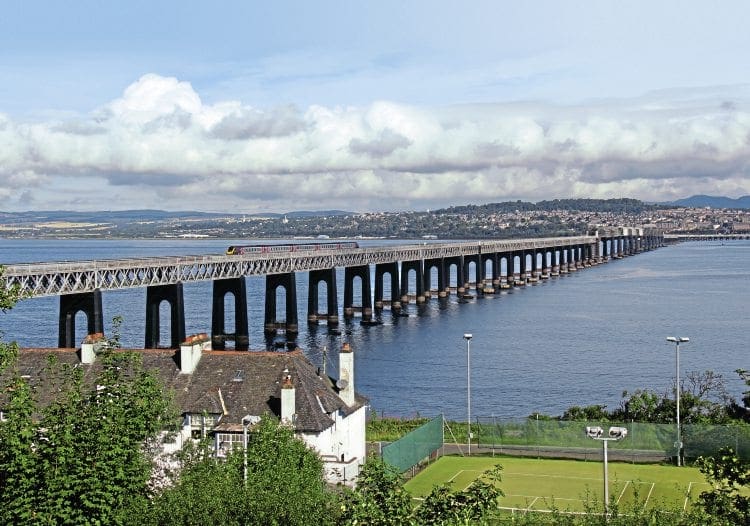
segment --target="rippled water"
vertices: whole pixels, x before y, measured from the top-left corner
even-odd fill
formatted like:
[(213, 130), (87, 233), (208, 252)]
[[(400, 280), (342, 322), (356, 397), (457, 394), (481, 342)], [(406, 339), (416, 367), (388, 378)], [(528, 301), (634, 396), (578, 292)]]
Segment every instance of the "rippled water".
[[(340, 325), (341, 335), (330, 334), (325, 326), (306, 327), (307, 278), (302, 274), (297, 277), (300, 330), (298, 342), (314, 364), (322, 365), (322, 348), (329, 348), (327, 369), (336, 375), (337, 351), (342, 340), (350, 341), (355, 351), (357, 389), (370, 398), (373, 409), (392, 415), (432, 415), (443, 412), (450, 418), (465, 418), (467, 398), (467, 351), (463, 333), (471, 331), (471, 391), (473, 416), (524, 416), (536, 411), (558, 414), (571, 405), (600, 403), (617, 406), (622, 391), (646, 387), (666, 392), (674, 380), (674, 346), (665, 341), (665, 336), (690, 336), (691, 342), (681, 346), (681, 372), (711, 369), (725, 375), (732, 394), (739, 397), (743, 387), (733, 370), (750, 367), (748, 349), (750, 278), (746, 267), (750, 257), (749, 241), (684, 243), (601, 265), (528, 287), (459, 303), (455, 297), (442, 301), (434, 299), (424, 306), (408, 305), (408, 317), (396, 317), (385, 311), (378, 326), (360, 326), (358, 319)], [(160, 241), (36, 241), (0, 240), (0, 259), (2, 263), (221, 253), (231, 241), (214, 240)], [(22, 302), (11, 312), (0, 316), (0, 325), (6, 336), (29, 348), (57, 345), (58, 298), (39, 298)], [(105, 320), (117, 314), (124, 316), (123, 341), (127, 347), (144, 345), (145, 288), (103, 293)], [(197, 283), (185, 285), (186, 332), (210, 332), (211, 284)], [(248, 278), (251, 347), (258, 350), (266, 347), (263, 331), (263, 278)], [(343, 279), (338, 282), (339, 295), (343, 297)]]

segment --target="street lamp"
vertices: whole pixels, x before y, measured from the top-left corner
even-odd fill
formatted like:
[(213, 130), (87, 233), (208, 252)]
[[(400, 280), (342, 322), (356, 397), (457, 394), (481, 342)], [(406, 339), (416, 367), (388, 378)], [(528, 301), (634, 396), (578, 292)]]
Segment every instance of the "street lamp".
[(471, 427), (471, 394), (470, 371), (471, 373), (470, 364), (470, 342), (473, 336), (471, 333), (465, 333), (463, 336), (467, 343), (467, 425), (468, 447), (468, 454), (470, 457), (471, 451), (471, 442), (472, 438)]
[(586, 430), (586, 435), (590, 438), (601, 441), (603, 445), (603, 464), (604, 486), (604, 504), (605, 514), (608, 514), (609, 495), (608, 486), (608, 442), (613, 441), (618, 441), (626, 437), (628, 433), (627, 427), (610, 427), (608, 431), (608, 436), (604, 436), (604, 430), (598, 426), (592, 427), (587, 425)]
[(679, 351), (680, 343), (684, 343), (689, 342), (689, 338), (685, 337), (667, 337), (666, 341), (675, 343), (676, 355), (676, 385), (675, 389), (676, 411), (676, 420), (677, 432), (676, 439), (677, 459), (676, 461), (678, 468), (681, 464), (681, 457), (680, 457), (682, 448), (680, 422), (680, 399), (681, 391), (680, 380)]
[(243, 429), (243, 480), (246, 486), (247, 478), (247, 461), (248, 431), (248, 427), (252, 424), (257, 423), (259, 419), (257, 416), (247, 415), (242, 418), (241, 422)]

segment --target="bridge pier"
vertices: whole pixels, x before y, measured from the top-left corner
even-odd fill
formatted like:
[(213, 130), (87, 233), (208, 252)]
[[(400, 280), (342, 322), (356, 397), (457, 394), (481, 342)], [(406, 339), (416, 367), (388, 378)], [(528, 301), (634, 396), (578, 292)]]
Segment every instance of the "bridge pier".
[(529, 280), (531, 282), (538, 282), (540, 278), (541, 272), (539, 257), (540, 253), (536, 250), (530, 250), (531, 258), (531, 274)]
[(423, 263), (424, 283), (425, 298), (431, 297), (433, 292), (432, 285), (432, 270), (434, 267), (437, 271), (437, 280), (435, 292), (439, 298), (445, 298), (447, 294), (446, 277), (446, 267), (443, 258), (425, 259)]
[[(344, 315), (347, 319), (353, 317), (356, 310), (360, 311), (362, 315), (362, 320), (367, 322), (372, 320), (372, 304), (371, 285), (370, 270), (369, 265), (362, 265), (360, 266), (346, 267), (345, 272), (344, 295)], [(354, 306), (354, 279), (359, 276), (361, 280), (361, 307)]]
[(467, 292), (471, 286), (470, 266), (473, 262), (475, 266), (474, 286), (475, 290), (479, 293), (481, 285), (481, 276), (483, 275), (481, 272), (480, 266), (481, 255), (477, 254), (463, 255), (463, 280), (464, 288)]
[[(385, 306), (389, 304), (393, 312), (397, 312), (401, 310), (400, 286), (398, 262), (386, 263), (376, 264), (375, 269), (375, 311), (383, 310)], [(386, 299), (384, 291), (385, 287), (385, 279), (386, 273), (389, 277), (390, 281), (390, 300)]]
[[(278, 330), (283, 330), (288, 334), (296, 334), (298, 331), (298, 322), (296, 292), (296, 281), (294, 272), (289, 273), (266, 275), (265, 304), (265, 314), (264, 331), (269, 334), (274, 333)], [(285, 290), (285, 321), (281, 322), (277, 319), (277, 308), (276, 295), (278, 287), (283, 287)]]
[(506, 260), (506, 282), (509, 288), (515, 287), (516, 269), (516, 263), (515, 259), (517, 255), (516, 252), (512, 251), (505, 254)]
[(408, 280), (410, 270), (414, 270), (416, 274), (415, 285), (416, 289), (415, 300), (417, 304), (422, 304), (425, 302), (424, 287), (424, 275), (423, 260), (416, 260), (412, 261), (403, 261), (401, 264), (401, 276), (400, 274), (401, 285), (400, 289), (401, 295), (401, 301), (402, 305), (407, 305), (409, 302), (409, 293)]
[[(337, 326), (339, 322), (338, 313), (338, 301), (336, 277), (336, 268), (308, 271), (308, 310), (307, 319), (309, 323), (317, 323), (322, 320), (327, 322), (327, 326)], [(326, 286), (326, 306), (327, 310), (323, 313), (319, 311), (319, 288), (321, 281)]]
[(59, 303), (58, 347), (65, 348), (76, 348), (80, 342), (75, 341), (75, 317), (78, 312), (84, 312), (87, 318), (87, 334), (103, 333), (103, 315), (101, 291), (97, 289), (91, 292), (78, 293), (61, 295)]
[[(499, 279), (497, 270), (498, 264), (498, 260), (497, 253), (481, 253), (479, 256), (482, 279), (482, 288), (481, 292), (487, 294), (493, 294), (499, 290)], [(490, 261), (492, 265), (492, 271), (490, 277), (487, 276), (487, 262)]]
[(445, 276), (445, 291), (446, 295), (449, 295), (451, 288), (450, 279), (451, 271), (451, 267), (455, 265), (456, 269), (456, 294), (460, 296), (465, 290), (463, 287), (463, 258), (460, 256), (455, 256), (453, 257), (448, 257), (442, 258)]
[(501, 254), (496, 252), (491, 255), (492, 257), (492, 286), (495, 293), (499, 292), (501, 288)]
[(518, 276), (515, 280), (515, 285), (517, 286), (521, 285), (525, 286), (527, 282), (527, 273), (529, 268), (528, 263), (528, 251), (522, 250), (518, 252), (519, 259)]
[[(226, 341), (234, 341), (235, 350), (249, 350), (249, 329), (247, 309), (247, 301), (246, 282), (244, 277), (213, 280), (212, 323), (211, 335), (212, 341), (212, 348), (216, 350), (223, 350), (226, 346)], [(226, 325), (225, 298), (227, 294), (232, 294), (234, 301), (234, 313), (235, 327), (233, 333), (226, 333)]]
[(145, 349), (159, 348), (160, 338), (160, 306), (163, 301), (169, 302), (170, 310), (170, 347), (178, 350), (180, 345), (185, 339), (185, 324), (183, 290), (182, 283), (151, 286), (147, 287), (146, 308)]

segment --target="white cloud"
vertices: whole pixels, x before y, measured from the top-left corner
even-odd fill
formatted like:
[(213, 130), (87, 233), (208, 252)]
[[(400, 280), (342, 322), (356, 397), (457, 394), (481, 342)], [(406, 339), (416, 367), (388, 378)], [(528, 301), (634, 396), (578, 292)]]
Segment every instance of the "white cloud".
[[(16, 121), (0, 113), (0, 186), (10, 208), (30, 203), (38, 207), (136, 208), (149, 201), (165, 208), (250, 211), (307, 208), (388, 209), (403, 207), (424, 208), (457, 203), (521, 199), (630, 196), (650, 200), (670, 199), (697, 193), (724, 193), (735, 197), (750, 192), (750, 89), (746, 86), (657, 93), (638, 99), (593, 102), (589, 105), (563, 106), (520, 103), (419, 107), (380, 101), (364, 107), (282, 106), (262, 109), (231, 100), (206, 105), (188, 82), (149, 73), (125, 89), (122, 97), (84, 116), (33, 123)], [(81, 186), (75, 204), (39, 191), (45, 185), (65, 186), (66, 179), (79, 185), (82, 177), (97, 182)], [(116, 187), (119, 199), (115, 205), (105, 194)]]

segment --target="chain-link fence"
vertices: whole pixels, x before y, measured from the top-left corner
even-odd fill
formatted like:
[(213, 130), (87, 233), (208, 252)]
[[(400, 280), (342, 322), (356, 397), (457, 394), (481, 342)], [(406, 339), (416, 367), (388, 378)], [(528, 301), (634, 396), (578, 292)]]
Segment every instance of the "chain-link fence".
[[(494, 417), (479, 417), (472, 425), (476, 442), (481, 449), (489, 449), (493, 452), (551, 456), (558, 454), (562, 456), (585, 458), (599, 454), (600, 445), (586, 436), (585, 430), (586, 426), (599, 426), (605, 429), (611, 426), (627, 427), (628, 433), (626, 439), (609, 442), (610, 455), (615, 459), (638, 461), (651, 461), (677, 456), (676, 426), (672, 424), (589, 422), (526, 419), (509, 421)], [(683, 457), (696, 458), (702, 455), (713, 455), (721, 447), (730, 446), (743, 458), (750, 458), (750, 425), (683, 425), (682, 429)]]

